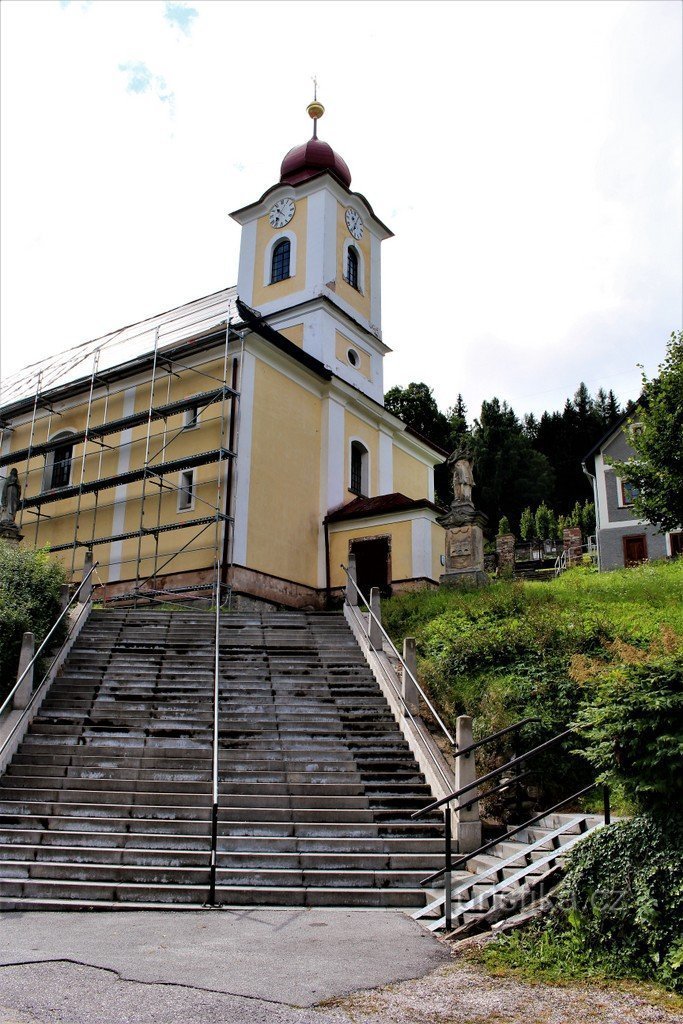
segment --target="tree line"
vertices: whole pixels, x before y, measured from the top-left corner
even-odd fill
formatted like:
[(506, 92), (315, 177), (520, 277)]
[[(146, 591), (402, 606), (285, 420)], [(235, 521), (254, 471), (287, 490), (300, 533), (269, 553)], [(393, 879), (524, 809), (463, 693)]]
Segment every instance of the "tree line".
[[(597, 440), (613, 426), (624, 411), (613, 391), (600, 388), (593, 397), (582, 381), (572, 398), (567, 398), (562, 411), (546, 411), (537, 419), (532, 413), (519, 417), (507, 403), (496, 398), (483, 402), (479, 416), (470, 423), (464, 397), (459, 393), (454, 404), (444, 412), (439, 410), (431, 389), (426, 384), (413, 382), (405, 388), (393, 387), (385, 395), (385, 406), (427, 439), (450, 452), (462, 445), (468, 445), (474, 457), (476, 504), (488, 517), (491, 530), (496, 531), (504, 516), (512, 532), (520, 536), (535, 534), (543, 538), (556, 536), (562, 525), (579, 525), (586, 533), (591, 523), (592, 488), (581, 467), (581, 461)], [(435, 470), (436, 499), (446, 506), (452, 501), (451, 481), (444, 465)]]

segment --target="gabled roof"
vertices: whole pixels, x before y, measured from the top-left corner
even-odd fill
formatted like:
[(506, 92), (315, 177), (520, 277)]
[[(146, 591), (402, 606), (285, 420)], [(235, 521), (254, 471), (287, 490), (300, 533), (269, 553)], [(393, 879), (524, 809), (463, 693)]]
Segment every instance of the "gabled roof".
[[(616, 434), (622, 430), (624, 425), (633, 414), (633, 407), (621, 414), (615, 422), (596, 442), (588, 452), (582, 459), (582, 464), (588, 466), (589, 469), (594, 470), (595, 466), (595, 456)], [(645, 403), (645, 395), (641, 395), (635, 404), (637, 406)]]
[(425, 498), (419, 499), (412, 499), (399, 492), (381, 495), (372, 498), (358, 497), (326, 516), (324, 522), (331, 523), (401, 512), (405, 512), (423, 508), (427, 508), (442, 515), (446, 510)]

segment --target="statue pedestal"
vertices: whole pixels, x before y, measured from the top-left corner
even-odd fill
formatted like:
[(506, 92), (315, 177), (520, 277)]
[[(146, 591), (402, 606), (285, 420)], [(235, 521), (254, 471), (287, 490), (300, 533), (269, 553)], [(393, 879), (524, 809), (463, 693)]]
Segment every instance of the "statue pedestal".
[(483, 527), (486, 523), (486, 517), (469, 506), (454, 506), (448, 514), (439, 521), (446, 528), (445, 549), (445, 572), (440, 577), (439, 581), (442, 586), (474, 585), (479, 586), (486, 585), (489, 581), (484, 569), (484, 550)]
[(23, 535), (16, 524), (7, 520), (6, 522), (0, 523), (0, 539), (14, 545), (18, 545), (23, 538)]

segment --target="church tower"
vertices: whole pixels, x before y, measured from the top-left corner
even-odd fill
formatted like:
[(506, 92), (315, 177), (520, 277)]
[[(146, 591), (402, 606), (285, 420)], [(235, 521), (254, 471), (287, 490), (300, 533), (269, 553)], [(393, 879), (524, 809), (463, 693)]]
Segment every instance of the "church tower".
[(377, 402), (383, 403), (383, 357), (389, 350), (381, 339), (381, 243), (393, 234), (378, 218), (364, 195), (351, 191), (351, 175), (345, 160), (317, 136), (317, 124), (325, 109), (316, 99), (307, 109), (313, 121), (313, 138), (289, 151), (282, 162), (280, 181), (265, 192), (258, 201), (230, 214), (242, 227), (237, 293), (241, 300), (259, 312), (269, 324), (340, 377)]

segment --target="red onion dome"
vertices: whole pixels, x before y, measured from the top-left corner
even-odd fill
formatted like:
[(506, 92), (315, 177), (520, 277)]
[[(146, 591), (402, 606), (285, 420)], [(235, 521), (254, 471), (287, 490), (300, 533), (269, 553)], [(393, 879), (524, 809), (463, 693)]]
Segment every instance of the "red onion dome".
[(280, 181), (292, 184), (297, 184), (307, 180), (322, 171), (330, 171), (338, 177), (346, 187), (350, 187), (351, 179), (351, 173), (346, 163), (341, 156), (334, 151), (331, 146), (313, 136), (307, 143), (292, 148), (285, 156), (281, 166), (281, 176)]

